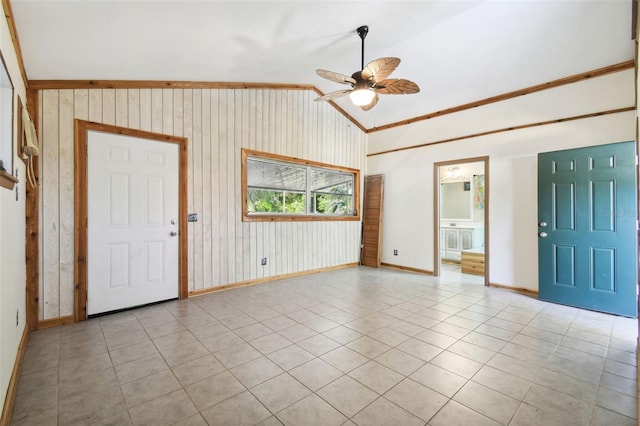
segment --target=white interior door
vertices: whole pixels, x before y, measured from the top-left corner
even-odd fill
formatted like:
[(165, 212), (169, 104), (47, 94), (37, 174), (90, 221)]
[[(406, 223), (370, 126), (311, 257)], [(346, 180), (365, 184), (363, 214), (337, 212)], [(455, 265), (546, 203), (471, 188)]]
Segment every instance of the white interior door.
[(179, 240), (178, 236), (179, 202), (179, 148), (178, 144), (94, 131), (89, 131), (87, 142), (88, 221), (87, 238), (88, 293), (87, 298), (87, 314), (92, 315), (179, 297)]

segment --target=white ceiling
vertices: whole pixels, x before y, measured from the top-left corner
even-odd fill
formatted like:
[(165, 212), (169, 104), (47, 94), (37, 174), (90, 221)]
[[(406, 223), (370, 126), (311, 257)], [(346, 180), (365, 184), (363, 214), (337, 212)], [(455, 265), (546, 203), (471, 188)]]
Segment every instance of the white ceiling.
[(354, 29), (366, 23), (370, 29), (365, 44), (365, 62), (384, 56), (397, 56), (403, 61), (391, 77), (413, 80), (422, 88), (417, 95), (382, 95), (378, 105), (367, 113), (353, 106), (346, 97), (337, 101), (346, 111), (367, 128), (395, 122), (518, 89), (629, 60), (634, 58), (634, 43), (631, 39), (631, 0), (425, 1), (300, 1), (72, 0), (10, 0), (29, 80), (161, 80), (227, 82), (295, 83), (314, 85), (326, 93), (347, 87), (317, 77), (315, 69), (322, 68), (350, 75), (360, 68), (360, 40)]

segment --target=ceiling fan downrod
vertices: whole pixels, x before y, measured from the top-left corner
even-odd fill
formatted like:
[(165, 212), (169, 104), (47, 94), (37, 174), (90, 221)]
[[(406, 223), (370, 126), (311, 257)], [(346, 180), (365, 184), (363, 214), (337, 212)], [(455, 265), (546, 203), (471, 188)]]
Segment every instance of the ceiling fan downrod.
[(357, 28), (357, 33), (361, 39), (362, 40), (361, 55), (361, 70), (365, 69), (364, 68), (364, 41), (368, 33), (369, 28), (366, 24)]

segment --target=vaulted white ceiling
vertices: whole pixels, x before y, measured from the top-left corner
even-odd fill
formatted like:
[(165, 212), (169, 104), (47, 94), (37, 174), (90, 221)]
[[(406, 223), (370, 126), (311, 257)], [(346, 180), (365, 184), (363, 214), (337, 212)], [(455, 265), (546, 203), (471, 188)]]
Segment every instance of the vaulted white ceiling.
[(365, 62), (384, 56), (397, 56), (403, 61), (391, 77), (411, 79), (421, 87), (417, 95), (382, 95), (378, 105), (367, 113), (352, 105), (347, 96), (337, 103), (367, 128), (384, 125), (518, 89), (629, 60), (634, 58), (634, 43), (631, 38), (631, 0), (398, 1), (300, 1), (74, 0), (10, 0), (29, 80), (148, 80), (287, 83), (311, 84), (326, 93), (347, 87), (319, 78), (314, 70), (322, 68), (350, 75), (360, 68), (360, 39), (354, 30), (365, 23), (370, 29), (365, 44)]

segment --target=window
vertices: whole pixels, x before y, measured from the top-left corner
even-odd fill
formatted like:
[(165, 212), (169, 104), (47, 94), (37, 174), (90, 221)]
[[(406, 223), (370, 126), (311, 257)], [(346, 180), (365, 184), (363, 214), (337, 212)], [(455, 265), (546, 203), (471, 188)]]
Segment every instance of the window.
[(287, 220), (359, 220), (359, 170), (345, 168), (243, 149), (242, 153), (243, 187), (243, 221)]
[(13, 120), (14, 108), (13, 95), (14, 89), (3, 58), (0, 53), (0, 152), (0, 185), (12, 190), (17, 180), (13, 175), (13, 159), (14, 155), (13, 146)]

